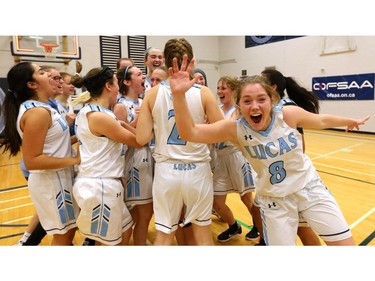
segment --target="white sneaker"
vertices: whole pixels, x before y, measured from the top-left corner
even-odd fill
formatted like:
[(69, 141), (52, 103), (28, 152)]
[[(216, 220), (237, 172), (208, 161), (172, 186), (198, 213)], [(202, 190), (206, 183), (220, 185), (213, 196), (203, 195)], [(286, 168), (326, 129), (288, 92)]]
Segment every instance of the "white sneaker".
[(21, 240), (20, 240), (13, 246), (24, 246), (22, 245), (26, 242)]

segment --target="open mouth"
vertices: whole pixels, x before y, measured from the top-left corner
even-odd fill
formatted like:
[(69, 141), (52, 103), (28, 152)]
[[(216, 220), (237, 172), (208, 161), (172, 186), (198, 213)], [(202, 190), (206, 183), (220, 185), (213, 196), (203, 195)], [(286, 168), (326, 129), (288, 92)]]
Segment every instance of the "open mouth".
[(255, 123), (257, 124), (261, 122), (262, 118), (262, 114), (252, 114), (254, 115), (250, 115), (251, 120)]

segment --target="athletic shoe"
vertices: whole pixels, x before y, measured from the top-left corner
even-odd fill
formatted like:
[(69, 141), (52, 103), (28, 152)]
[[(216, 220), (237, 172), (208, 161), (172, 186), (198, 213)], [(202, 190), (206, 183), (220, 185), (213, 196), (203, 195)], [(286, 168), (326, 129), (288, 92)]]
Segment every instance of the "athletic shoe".
[(225, 231), (218, 235), (217, 240), (220, 242), (226, 242), (228, 241), (235, 236), (240, 235), (242, 233), (242, 229), (240, 225), (237, 222), (237, 229), (235, 230), (234, 231), (229, 228)]
[(256, 226), (253, 226), (251, 230), (246, 234), (245, 239), (251, 241), (257, 240), (259, 236), (260, 235)]
[(26, 242), (24, 241), (20, 240), (17, 242), (18, 243), (13, 246), (24, 246), (22, 245)]
[(95, 246), (95, 240), (93, 240), (89, 238), (86, 237), (82, 244), (82, 246)]
[(260, 238), (259, 243), (258, 243), (253, 246), (267, 246), (263, 238)]

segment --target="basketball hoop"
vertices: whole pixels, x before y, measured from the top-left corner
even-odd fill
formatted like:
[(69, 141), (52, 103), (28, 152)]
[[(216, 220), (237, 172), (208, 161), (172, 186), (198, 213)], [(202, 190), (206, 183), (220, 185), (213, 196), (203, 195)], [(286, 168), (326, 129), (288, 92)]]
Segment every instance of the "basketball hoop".
[(38, 45), (42, 46), (44, 48), (45, 58), (54, 58), (56, 57), (54, 53), (55, 49), (60, 46), (59, 45), (59, 44), (51, 42), (43, 42)]

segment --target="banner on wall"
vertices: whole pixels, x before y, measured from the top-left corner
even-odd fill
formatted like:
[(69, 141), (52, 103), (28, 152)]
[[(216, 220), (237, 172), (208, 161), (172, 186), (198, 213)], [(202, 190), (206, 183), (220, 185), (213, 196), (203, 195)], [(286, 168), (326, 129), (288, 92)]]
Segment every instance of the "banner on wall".
[(245, 48), (256, 47), (256, 46), (268, 44), (278, 42), (292, 39), (300, 37), (303, 37), (301, 36), (245, 36)]
[(368, 74), (345, 75), (336, 76), (320, 77), (312, 77), (312, 89), (314, 93), (318, 96), (320, 100), (374, 100), (374, 83), (375, 73), (366, 73)]

